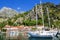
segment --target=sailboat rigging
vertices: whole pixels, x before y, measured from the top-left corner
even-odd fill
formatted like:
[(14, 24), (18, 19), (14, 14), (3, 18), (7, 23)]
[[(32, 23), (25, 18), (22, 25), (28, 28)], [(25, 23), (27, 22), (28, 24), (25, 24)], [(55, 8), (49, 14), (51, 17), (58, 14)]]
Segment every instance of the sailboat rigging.
[[(28, 33), (30, 35), (30, 37), (43, 37), (46, 38), (47, 36), (48, 38), (52, 38), (57, 35), (56, 35), (58, 31), (53, 30), (52, 32), (51, 30), (45, 30), (46, 29), (40, 30), (38, 31), (37, 29), (36, 31), (30, 31)], [(40, 11), (42, 15), (42, 23), (43, 23), (43, 28), (44, 28), (44, 16), (43, 16), (42, 6), (40, 2)], [(49, 12), (48, 12), (48, 8), (47, 7), (48, 21), (49, 21), (49, 26), (50, 26), (50, 18), (49, 18)], [(37, 26), (37, 6), (36, 6), (36, 27), (39, 27)], [(41, 2), (41, 1), (40, 1)]]

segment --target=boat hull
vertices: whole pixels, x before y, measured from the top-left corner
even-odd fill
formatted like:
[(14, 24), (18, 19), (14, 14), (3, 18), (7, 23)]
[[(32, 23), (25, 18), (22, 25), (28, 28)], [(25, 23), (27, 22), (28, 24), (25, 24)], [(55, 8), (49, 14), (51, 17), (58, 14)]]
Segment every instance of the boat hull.
[(54, 37), (50, 35), (46, 36), (48, 35), (35, 35), (29, 34), (29, 37), (34, 37), (45, 38), (52, 38)]
[(52, 37), (56, 36), (57, 32), (52, 33), (48, 32), (46, 32), (46, 31), (41, 33), (40, 31), (40, 33), (36, 31), (37, 32), (28, 32), (29, 37), (35, 37), (46, 38), (54, 38)]

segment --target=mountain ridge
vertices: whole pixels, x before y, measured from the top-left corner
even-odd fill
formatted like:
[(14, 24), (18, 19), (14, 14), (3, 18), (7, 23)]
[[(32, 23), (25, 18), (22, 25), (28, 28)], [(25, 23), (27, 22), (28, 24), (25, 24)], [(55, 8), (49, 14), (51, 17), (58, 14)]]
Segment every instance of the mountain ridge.
[(10, 17), (8, 18), (12, 17), (18, 13), (17, 11), (11, 8), (7, 7), (4, 7), (0, 9), (0, 17), (8, 17), (6, 18)]

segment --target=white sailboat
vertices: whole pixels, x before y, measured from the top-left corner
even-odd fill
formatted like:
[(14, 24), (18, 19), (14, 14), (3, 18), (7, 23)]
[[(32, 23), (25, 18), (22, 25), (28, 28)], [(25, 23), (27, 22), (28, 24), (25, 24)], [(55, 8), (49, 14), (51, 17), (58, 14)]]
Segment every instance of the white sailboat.
[[(41, 30), (37, 31), (39, 30), (33, 31), (29, 31), (28, 33), (30, 38), (31, 37), (41, 37), (48, 38), (52, 38), (57, 35), (57, 32), (59, 31), (51, 30), (42, 29), (44, 30)], [(43, 26), (44, 28), (44, 19), (42, 9), (42, 5), (40, 9), (42, 16), (42, 20)], [(47, 7), (47, 11), (48, 17), (49, 25), (50, 27), (50, 21), (48, 9)], [(36, 28), (37, 26), (37, 5), (36, 7)], [(41, 5), (41, 2), (40, 3)]]

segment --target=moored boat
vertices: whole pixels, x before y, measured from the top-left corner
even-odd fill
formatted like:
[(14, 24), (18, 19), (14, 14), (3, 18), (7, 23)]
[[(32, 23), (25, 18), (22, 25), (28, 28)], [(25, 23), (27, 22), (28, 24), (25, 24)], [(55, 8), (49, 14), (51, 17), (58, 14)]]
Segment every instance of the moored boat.
[(29, 37), (35, 37), (46, 38), (52, 38), (56, 36), (57, 35), (57, 31), (52, 31), (48, 30), (50, 31), (44, 30), (40, 30), (42, 31), (32, 31), (28, 32)]
[[(39, 30), (38, 32), (38, 30), (34, 31), (29, 31), (28, 33), (29, 37), (35, 37), (48, 38), (52, 38), (56, 36), (58, 31), (56, 30), (48, 30), (44, 29), (45, 28), (44, 25), (44, 19), (42, 10), (42, 6), (40, 7), (41, 11), (40, 9), (41, 12), (40, 13), (42, 14), (42, 18), (43, 28), (43, 30)], [(37, 24), (37, 19), (38, 21), (37, 17), (38, 19), (37, 14), (37, 5), (36, 7), (36, 28), (38, 27)], [(49, 16), (48, 7), (47, 10), (48, 20), (49, 22), (48, 23), (50, 27), (50, 20)], [(41, 3), (40, 2), (40, 4), (41, 4)]]

